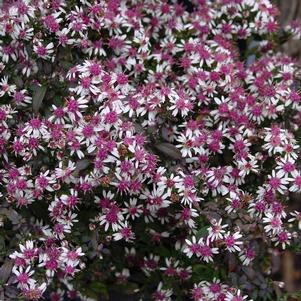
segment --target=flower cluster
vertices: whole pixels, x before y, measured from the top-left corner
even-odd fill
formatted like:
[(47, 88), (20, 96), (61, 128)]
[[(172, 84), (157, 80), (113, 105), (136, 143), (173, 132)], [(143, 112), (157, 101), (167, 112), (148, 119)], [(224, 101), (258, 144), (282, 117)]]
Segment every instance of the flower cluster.
[[(198, 284), (195, 284), (192, 290), (191, 289), (192, 300), (221, 300), (230, 301), (234, 300), (237, 301), (241, 301), (246, 300), (247, 296), (243, 296), (240, 290), (237, 290), (230, 287), (224, 284), (220, 283), (220, 281), (214, 278), (213, 282), (209, 283), (207, 281), (203, 281)], [(203, 298), (205, 297), (206, 299)]]
[[(125, 289), (129, 287), (142, 298), (161, 301), (191, 297), (194, 301), (211, 300), (248, 300), (258, 287), (234, 284), (230, 274), (243, 275), (245, 266), (263, 273), (261, 262), (273, 248), (284, 249), (299, 242), (301, 215), (297, 210), (289, 208), (289, 200), (301, 190), (300, 145), (301, 106), (298, 85), (300, 71), (291, 59), (277, 52), (279, 37), (277, 18), (278, 10), (267, 0), (240, 0), (194, 1), (191, 13), (175, 1), (144, 0), (72, 1), (21, 0), (2, 8), (0, 18), (0, 174), (1, 210), (10, 253), (2, 261), (13, 260), (12, 274), (7, 283), (16, 286), (25, 298), (36, 300), (46, 291), (51, 300), (96, 298), (101, 294), (108, 294), (105, 283), (115, 283)], [(301, 35), (300, 27), (294, 23), (282, 32), (287, 37)]]

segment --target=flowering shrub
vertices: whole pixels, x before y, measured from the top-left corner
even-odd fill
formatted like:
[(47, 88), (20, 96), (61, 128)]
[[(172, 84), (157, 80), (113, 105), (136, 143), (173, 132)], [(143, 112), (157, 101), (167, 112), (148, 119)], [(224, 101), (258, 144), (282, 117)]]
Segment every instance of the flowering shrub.
[(241, 0), (195, 1), (191, 12), (173, 1), (147, 0), (70, 1), (58, 0), (21, 0), (2, 8), (0, 15), (0, 154), (1, 230), (0, 243), (2, 291), (4, 300), (15, 300), (20, 293), (22, 298), (37, 300), (44, 295), (53, 300), (84, 300), (106, 297), (112, 288), (127, 293), (134, 293), (143, 300), (182, 300), (207, 301), (274, 300), (280, 290), (269, 276), (271, 255), (287, 247), (294, 250), (300, 246), (301, 214), (290, 206), (291, 196), (301, 191), (300, 150), (298, 142), (300, 138), (301, 110), (298, 83), (300, 71), (291, 59), (278, 52), (280, 43), (291, 36), (300, 37), (300, 29), (296, 23), (280, 31), (276, 18), (279, 11), (267, 0)]

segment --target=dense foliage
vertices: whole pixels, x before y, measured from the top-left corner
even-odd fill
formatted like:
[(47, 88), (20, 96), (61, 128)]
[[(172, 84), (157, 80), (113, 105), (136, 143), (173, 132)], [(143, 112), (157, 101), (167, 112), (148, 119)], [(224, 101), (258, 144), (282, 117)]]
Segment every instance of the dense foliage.
[(271, 279), (271, 256), (286, 248), (297, 250), (300, 246), (301, 213), (290, 208), (291, 197), (301, 191), (300, 146), (301, 109), (299, 91), (300, 70), (289, 57), (279, 53), (279, 44), (293, 36), (299, 38), (301, 30), (296, 23), (280, 30), (277, 21), (278, 10), (267, 0), (239, 0), (195, 1), (189, 12), (179, 3), (156, 0), (69, 0), (20, 0), (4, 7), (0, 13), (0, 212), (1, 219), (0, 242), (2, 297), (6, 300), (39, 300), (43, 295), (52, 300), (85, 300), (108, 296), (111, 290), (137, 295), (142, 300), (180, 300), (209, 301), (274, 300), (285, 296), (278, 284)]

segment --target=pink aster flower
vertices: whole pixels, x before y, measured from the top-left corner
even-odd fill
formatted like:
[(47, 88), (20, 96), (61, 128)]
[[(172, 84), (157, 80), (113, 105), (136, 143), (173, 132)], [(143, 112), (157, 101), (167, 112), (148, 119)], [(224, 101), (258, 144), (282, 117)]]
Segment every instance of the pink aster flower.
[(232, 234), (229, 232), (226, 233), (224, 237), (224, 242), (226, 249), (230, 252), (234, 252), (241, 251), (240, 245), (244, 244), (243, 243), (243, 242), (239, 240), (242, 236), (239, 231), (238, 231), (233, 234)]

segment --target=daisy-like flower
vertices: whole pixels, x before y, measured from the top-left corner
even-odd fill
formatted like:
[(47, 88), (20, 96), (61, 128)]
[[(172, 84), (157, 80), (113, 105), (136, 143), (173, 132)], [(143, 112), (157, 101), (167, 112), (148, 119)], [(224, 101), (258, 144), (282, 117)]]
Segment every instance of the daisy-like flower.
[(143, 206), (144, 205), (140, 204), (138, 206), (137, 201), (139, 201), (135, 198), (131, 198), (129, 202), (130, 203), (126, 202), (124, 203), (125, 207), (123, 210), (123, 214), (127, 215), (126, 216), (126, 219), (131, 219), (133, 220), (139, 217), (143, 212)]
[(121, 224), (121, 223), (124, 219), (121, 210), (117, 205), (113, 204), (110, 207), (110, 208), (105, 209), (103, 214), (101, 215), (99, 219), (100, 225), (104, 225), (105, 227), (105, 231), (108, 231), (109, 227), (111, 227), (113, 231), (117, 231), (122, 227)]
[(66, 109), (63, 107), (58, 107), (54, 105), (52, 105), (52, 110), (53, 110), (52, 114), (48, 119), (48, 121), (53, 122), (59, 124), (65, 124), (67, 119), (66, 116)]
[(287, 189), (286, 185), (288, 185), (288, 178), (285, 178), (283, 173), (278, 171), (277, 174), (275, 170), (273, 170), (271, 175), (268, 176), (268, 187), (273, 190), (275, 190), (282, 194), (284, 194)]
[(166, 193), (164, 189), (160, 189), (154, 186), (152, 191), (146, 190), (143, 193), (140, 197), (140, 199), (145, 200), (147, 208), (152, 212), (153, 211), (155, 211), (161, 208), (165, 208), (168, 207), (171, 202), (168, 199), (169, 196), (168, 193)]
[(82, 75), (79, 79), (78, 85), (75, 88), (71, 88), (70, 91), (75, 93), (79, 95), (81, 97), (86, 97), (91, 94), (96, 96), (96, 95), (100, 94), (100, 91), (98, 87), (97, 86), (100, 82), (98, 78), (92, 77)]
[(218, 248), (210, 247), (210, 241), (208, 238), (205, 242), (204, 238), (200, 238), (198, 242), (199, 246), (198, 255), (203, 260), (208, 263), (211, 262), (213, 262), (213, 255), (219, 253)]
[(172, 190), (175, 186), (176, 183), (180, 182), (180, 177), (175, 175), (172, 173), (169, 177), (163, 176), (162, 176), (160, 180), (157, 184), (159, 188), (167, 189), (167, 193), (171, 194)]
[(117, 241), (123, 239), (127, 242), (130, 242), (134, 240), (135, 239), (135, 235), (131, 228), (126, 221), (119, 226), (121, 227), (119, 231), (118, 232), (113, 234), (113, 239)]
[(221, 283), (222, 282), (218, 279), (214, 278), (212, 283), (208, 283), (208, 285), (205, 289), (206, 293), (210, 299), (211, 300), (219, 299), (219, 298), (222, 294), (227, 288), (227, 286)]
[(166, 266), (160, 268), (160, 270), (164, 271), (164, 274), (169, 277), (175, 277), (177, 274), (177, 268), (179, 264), (179, 261), (175, 261), (174, 258), (165, 258), (165, 264)]
[(241, 251), (240, 245), (244, 244), (243, 243), (243, 242), (239, 240), (242, 236), (239, 231), (238, 231), (233, 234), (232, 235), (229, 231), (224, 235), (224, 239), (223, 239), (225, 246), (228, 251), (232, 253), (233, 252)]
[(255, 156), (248, 156), (248, 159), (251, 159), (249, 160), (247, 160), (243, 158), (242, 159), (237, 161), (238, 168), (240, 169), (239, 175), (243, 178), (245, 178), (250, 172), (257, 173), (258, 173), (258, 162)]
[(79, 247), (76, 249), (72, 250), (65, 247), (62, 248), (61, 258), (67, 265), (70, 264), (74, 263), (72, 262), (76, 262), (80, 259), (79, 258), (85, 255), (83, 252), (81, 247)]
[(24, 89), (20, 91), (15, 91), (14, 96), (14, 100), (16, 104), (16, 105), (25, 106), (26, 106), (31, 103), (32, 99), (30, 96), (26, 95), (27, 94), (27, 90)]
[(31, 137), (36, 138), (41, 138), (47, 136), (45, 135), (49, 136), (49, 133), (46, 126), (44, 122), (38, 118), (32, 118), (26, 125), (24, 129), (25, 135), (27, 137), (30, 139)]
[(12, 36), (16, 41), (17, 39), (29, 41), (32, 37), (34, 33), (34, 28), (28, 26), (23, 23), (19, 23), (21, 24), (14, 24), (14, 29), (12, 33)]
[(191, 241), (187, 239), (185, 240), (186, 246), (184, 247), (183, 252), (190, 258), (194, 255), (198, 255), (199, 249), (199, 245), (197, 241), (195, 236), (192, 236)]
[(192, 272), (192, 268), (193, 267), (189, 266), (184, 268), (178, 267), (177, 270), (177, 274), (180, 280), (182, 281), (186, 281), (190, 279), (191, 277)]
[(74, 182), (75, 180), (74, 176), (71, 174), (75, 171), (76, 167), (75, 163), (71, 161), (68, 161), (68, 165), (67, 166), (63, 166), (63, 162), (61, 161), (59, 164), (58, 168), (55, 169), (55, 175), (57, 179), (66, 183)]
[(54, 49), (54, 45), (52, 42), (48, 44), (45, 47), (42, 42), (43, 41), (36, 41), (33, 47), (33, 49), (39, 59), (40, 58), (47, 60), (51, 58), (55, 50)]
[(212, 191), (214, 196), (218, 193), (224, 195), (226, 195), (229, 191), (228, 187), (226, 185), (231, 182), (231, 180), (228, 174), (229, 168), (225, 167), (217, 168), (213, 168), (206, 173), (207, 181), (207, 183), (209, 187)]
[(284, 177), (288, 177), (291, 174), (295, 172), (296, 168), (295, 164), (295, 160), (287, 158), (281, 158), (277, 161), (277, 165), (275, 169), (280, 171), (284, 176)]
[(35, 187), (39, 188), (38, 189), (50, 191), (50, 192), (54, 191), (53, 186), (56, 182), (53, 175), (49, 175), (50, 170), (48, 170), (44, 173), (40, 173), (40, 175), (36, 178)]
[(36, 283), (30, 283), (29, 287), (23, 290), (23, 293), (25, 297), (30, 299), (33, 300), (39, 300), (43, 295), (47, 287), (47, 285), (45, 282), (41, 284), (40, 285), (35, 282)]
[(286, 246), (290, 245), (290, 240), (292, 236), (291, 233), (285, 230), (283, 230), (276, 234), (276, 236), (272, 238), (272, 241), (274, 241), (276, 246), (280, 245), (282, 248), (283, 249), (285, 250)]
[(71, 45), (75, 43), (75, 39), (74, 39), (69, 36), (70, 30), (71, 29), (65, 28), (61, 29), (63, 30), (56, 31), (56, 34), (58, 38), (59, 42), (60, 45), (64, 47)]
[(31, 270), (31, 266), (26, 266), (28, 267), (24, 270), (22, 266), (18, 267), (14, 266), (12, 270), (12, 271), (16, 276), (16, 280), (18, 288), (25, 289), (29, 287), (34, 284), (35, 284), (35, 280), (30, 277), (35, 273), (33, 272), (35, 271)]
[(193, 289), (192, 287), (191, 292), (191, 296), (193, 301), (200, 301), (204, 300), (204, 298), (207, 294), (207, 292), (205, 292), (205, 287), (203, 283), (196, 284), (195, 282)]
[(34, 242), (31, 240), (27, 240), (25, 243), (25, 245), (21, 244), (19, 244), (20, 252), (15, 252), (11, 255), (9, 256), (13, 259), (15, 259), (19, 257), (25, 259), (25, 261), (29, 263), (31, 261), (37, 256), (38, 248), (34, 247)]
[[(281, 137), (280, 135), (273, 135), (272, 137), (271, 135), (271, 140), (265, 144), (263, 145), (263, 149), (267, 150), (268, 151), (270, 155), (277, 153), (282, 153), (283, 151), (283, 149)], [(269, 141), (267, 140), (265, 139), (265, 141)], [(269, 135), (265, 136), (268, 137)]]
[(256, 255), (255, 254), (254, 250), (250, 247), (245, 249), (244, 249), (239, 253), (239, 257), (242, 262), (242, 264), (248, 266), (254, 259)]
[(143, 269), (144, 273), (148, 276), (150, 276), (150, 273), (158, 269), (158, 263), (160, 259), (161, 258), (157, 255), (152, 254), (154, 253), (150, 253), (148, 257), (145, 256), (143, 259)]
[(263, 223), (267, 224), (264, 228), (267, 233), (271, 233), (274, 235), (278, 233), (282, 230), (282, 225), (283, 223), (280, 217), (269, 212), (267, 212), (266, 214), (265, 212), (265, 217), (263, 219)]
[(194, 148), (194, 142), (191, 136), (188, 136), (181, 133), (179, 137), (178, 135), (177, 142), (179, 142), (180, 143), (175, 146), (180, 149), (181, 153), (184, 158), (187, 157), (193, 157), (192, 152)]
[(180, 220), (184, 222), (185, 224), (189, 226), (189, 228), (195, 228), (195, 223), (194, 218), (198, 216), (199, 216), (196, 209), (184, 207), (181, 212), (177, 214), (176, 215), (175, 217)]
[(190, 259), (193, 255), (197, 255), (195, 256), (199, 257), (206, 262), (213, 261), (213, 256), (214, 254), (218, 254), (218, 248), (213, 248), (209, 246), (210, 243), (208, 239), (206, 240), (208, 241), (204, 241), (204, 238), (201, 238), (197, 241), (195, 236), (192, 236), (192, 240), (191, 241), (187, 239), (185, 242), (186, 242), (186, 246), (184, 247), (183, 251)]
[(209, 238), (214, 241), (215, 240), (219, 240), (223, 239), (225, 232), (225, 230), (223, 230), (229, 226), (227, 224), (223, 224), (222, 226), (222, 219), (217, 220), (219, 221), (213, 220), (212, 219), (212, 223), (211, 221), (212, 226), (208, 228), (208, 238)]
[(86, 97), (82, 96), (76, 99), (73, 97), (68, 98), (65, 105), (67, 114), (71, 120), (72, 121), (76, 121), (82, 118), (81, 110), (82, 111), (83, 111), (88, 107), (89, 99)]
[(177, 96), (179, 97), (174, 98), (170, 98), (171, 104), (170, 108), (168, 109), (172, 111), (172, 115), (175, 116), (179, 114), (183, 117), (187, 116), (190, 111), (192, 110), (193, 106), (192, 102), (189, 101), (189, 99), (182, 95)]
[(66, 195), (66, 194), (60, 196), (60, 201), (61, 199), (62, 203), (71, 208), (76, 208), (76, 207), (79, 202), (78, 193), (79, 192), (74, 189), (70, 189), (70, 194)]
[(15, 91), (16, 89), (16, 85), (14, 85), (8, 84), (8, 78), (6, 75), (5, 77), (1, 78), (0, 83), (0, 97), (2, 97), (7, 93), (8, 95), (12, 95)]

